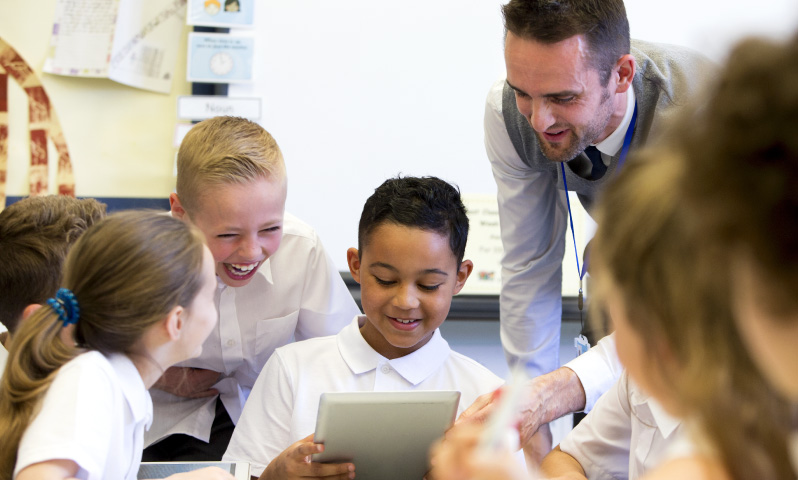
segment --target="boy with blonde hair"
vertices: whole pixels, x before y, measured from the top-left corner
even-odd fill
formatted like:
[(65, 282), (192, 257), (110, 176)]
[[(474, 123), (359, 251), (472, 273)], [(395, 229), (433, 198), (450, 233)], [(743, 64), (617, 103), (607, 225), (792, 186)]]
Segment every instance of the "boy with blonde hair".
[(0, 376), (7, 356), (6, 349), (20, 321), (26, 318), (41, 304), (56, 293), (60, 284), (64, 260), (70, 247), (85, 230), (105, 216), (106, 205), (94, 199), (81, 199), (58, 195), (25, 198), (5, 208), (0, 214), (0, 290), (0, 322), (7, 331), (0, 334)]
[(368, 391), (457, 390), (461, 392), (459, 413), (479, 395), (492, 391), (504, 382), (477, 362), (452, 350), (437, 329), (447, 318), (453, 296), (461, 290), (473, 268), (473, 262), (463, 259), (468, 232), (468, 219), (457, 189), (436, 177), (390, 179), (383, 183), (366, 202), (359, 224), (358, 247), (347, 250), (348, 265), (354, 278), (360, 285), (364, 315), (358, 315), (337, 335), (288, 345), (277, 350), (260, 375), (224, 459), (250, 462), (252, 474), (264, 479), (290, 479), (304, 477), (354, 478), (358, 466), (350, 463), (323, 464), (306, 461), (307, 456), (322, 451), (323, 446), (312, 441), (320, 395), (326, 392)]
[(178, 152), (177, 191), (170, 196), (171, 214), (193, 224), (203, 232), (214, 258), (217, 277), (216, 305), (219, 313), (218, 325), (205, 343), (200, 357), (167, 370), (153, 391), (154, 422), (145, 439), (145, 461), (168, 460), (220, 460), (255, 380), (274, 349), (292, 341), (338, 333), (359, 310), (312, 227), (284, 212), (287, 192), (287, 178), (282, 154), (273, 137), (256, 123), (238, 117), (216, 117), (196, 124), (187, 134)]

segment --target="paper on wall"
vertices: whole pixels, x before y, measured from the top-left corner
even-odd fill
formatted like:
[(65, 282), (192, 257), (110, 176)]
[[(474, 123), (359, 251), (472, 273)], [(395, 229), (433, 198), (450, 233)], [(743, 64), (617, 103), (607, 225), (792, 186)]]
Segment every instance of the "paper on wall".
[(163, 93), (170, 93), (182, 30), (184, 25), (186, 0), (62, 0), (58, 0), (50, 45), (43, 70), (48, 73), (71, 76), (108, 78), (122, 84)]
[(469, 220), (469, 236), (466, 247), (465, 258), (473, 261), (474, 269), (460, 294), (475, 294), (498, 295), (501, 289), (501, 261), (503, 254), (503, 248), (499, 223), (498, 204), (496, 195), (478, 194), (461, 194), (462, 200), (466, 207)]

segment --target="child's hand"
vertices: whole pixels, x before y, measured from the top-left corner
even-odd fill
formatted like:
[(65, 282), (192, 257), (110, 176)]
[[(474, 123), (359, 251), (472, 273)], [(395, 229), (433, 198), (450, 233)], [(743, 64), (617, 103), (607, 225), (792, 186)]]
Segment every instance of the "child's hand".
[(260, 480), (270, 479), (275, 480), (306, 478), (345, 479), (355, 479), (354, 465), (350, 463), (343, 463), (339, 464), (311, 462), (310, 455), (324, 451), (324, 445), (313, 443), (313, 433), (307, 437), (291, 445), (270, 463), (261, 475)]
[(196, 398), (209, 397), (214, 396), (219, 394), (218, 390), (211, 388), (219, 379), (221, 375), (219, 372), (204, 369), (184, 367), (170, 367), (164, 373), (158, 381), (153, 386), (153, 387), (181, 397)]
[(485, 427), (481, 424), (468, 423), (455, 426), (447, 432), (444, 439), (432, 448), (431, 453), (432, 470), (424, 477), (428, 480), (465, 480), (475, 478), (490, 480), (528, 480), (532, 478), (521, 466), (520, 462), (512, 456), (511, 452), (499, 451), (486, 453), (479, 451), (478, 447), (481, 436)]
[(235, 477), (231, 474), (218, 467), (207, 467), (189, 472), (176, 474), (167, 477), (167, 480), (235, 480)]

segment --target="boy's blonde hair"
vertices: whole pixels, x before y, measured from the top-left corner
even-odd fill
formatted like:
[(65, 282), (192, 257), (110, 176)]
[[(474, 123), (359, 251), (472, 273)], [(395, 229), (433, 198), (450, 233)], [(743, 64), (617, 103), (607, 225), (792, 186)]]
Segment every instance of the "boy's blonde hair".
[(21, 437), (33, 418), (42, 399), (61, 366), (85, 351), (96, 350), (104, 354), (123, 353), (130, 355), (145, 331), (167, 317), (174, 307), (182, 306), (188, 310), (203, 284), (204, 237), (196, 228), (185, 222), (159, 212), (128, 211), (112, 215), (85, 232), (69, 252), (65, 265), (62, 285), (72, 291), (78, 303), (79, 315), (74, 330), (75, 345), (62, 343), (61, 334), (64, 324), (52, 307), (46, 304), (19, 326), (10, 348), (8, 361), (0, 385), (0, 479), (11, 479)]
[(788, 407), (770, 388), (756, 368), (736, 330), (732, 311), (729, 264), (723, 260), (717, 244), (704, 241), (698, 217), (679, 187), (691, 173), (687, 157), (676, 150), (662, 148), (638, 151), (604, 192), (597, 210), (598, 229), (592, 244), (591, 274), (595, 277), (596, 288), (591, 308), (596, 308), (596, 318), (605, 312), (599, 310), (610, 288), (616, 288), (622, 300), (628, 324), (642, 340), (649, 356), (641, 361), (652, 377), (661, 379), (673, 393), (686, 416), (697, 421), (699, 427), (715, 449), (733, 479), (767, 479), (787, 478), (791, 469), (786, 447), (786, 429), (780, 424), (788, 415)]
[(256, 123), (240, 117), (222, 116), (205, 120), (193, 126), (184, 138), (178, 152), (176, 193), (185, 210), (189, 211), (197, 205), (198, 200), (204, 192), (205, 187), (233, 183), (240, 184), (261, 178), (285, 179), (286, 172), (282, 154), (274, 138), (262, 127)]
[(5, 208), (0, 214), (0, 290), (0, 321), (13, 336), (25, 308), (31, 304), (43, 304), (48, 297), (55, 295), (61, 281), (63, 263), (68, 250), (85, 230), (105, 217), (106, 205), (91, 198), (81, 199), (60, 195), (50, 195), (25, 198)]

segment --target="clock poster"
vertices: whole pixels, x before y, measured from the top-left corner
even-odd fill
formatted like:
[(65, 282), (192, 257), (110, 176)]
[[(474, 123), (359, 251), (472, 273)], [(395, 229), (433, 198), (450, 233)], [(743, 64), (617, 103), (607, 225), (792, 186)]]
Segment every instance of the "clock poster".
[(188, 42), (188, 54), (187, 81), (203, 83), (246, 83), (253, 81), (254, 37), (235, 34), (205, 33), (190, 32)]

